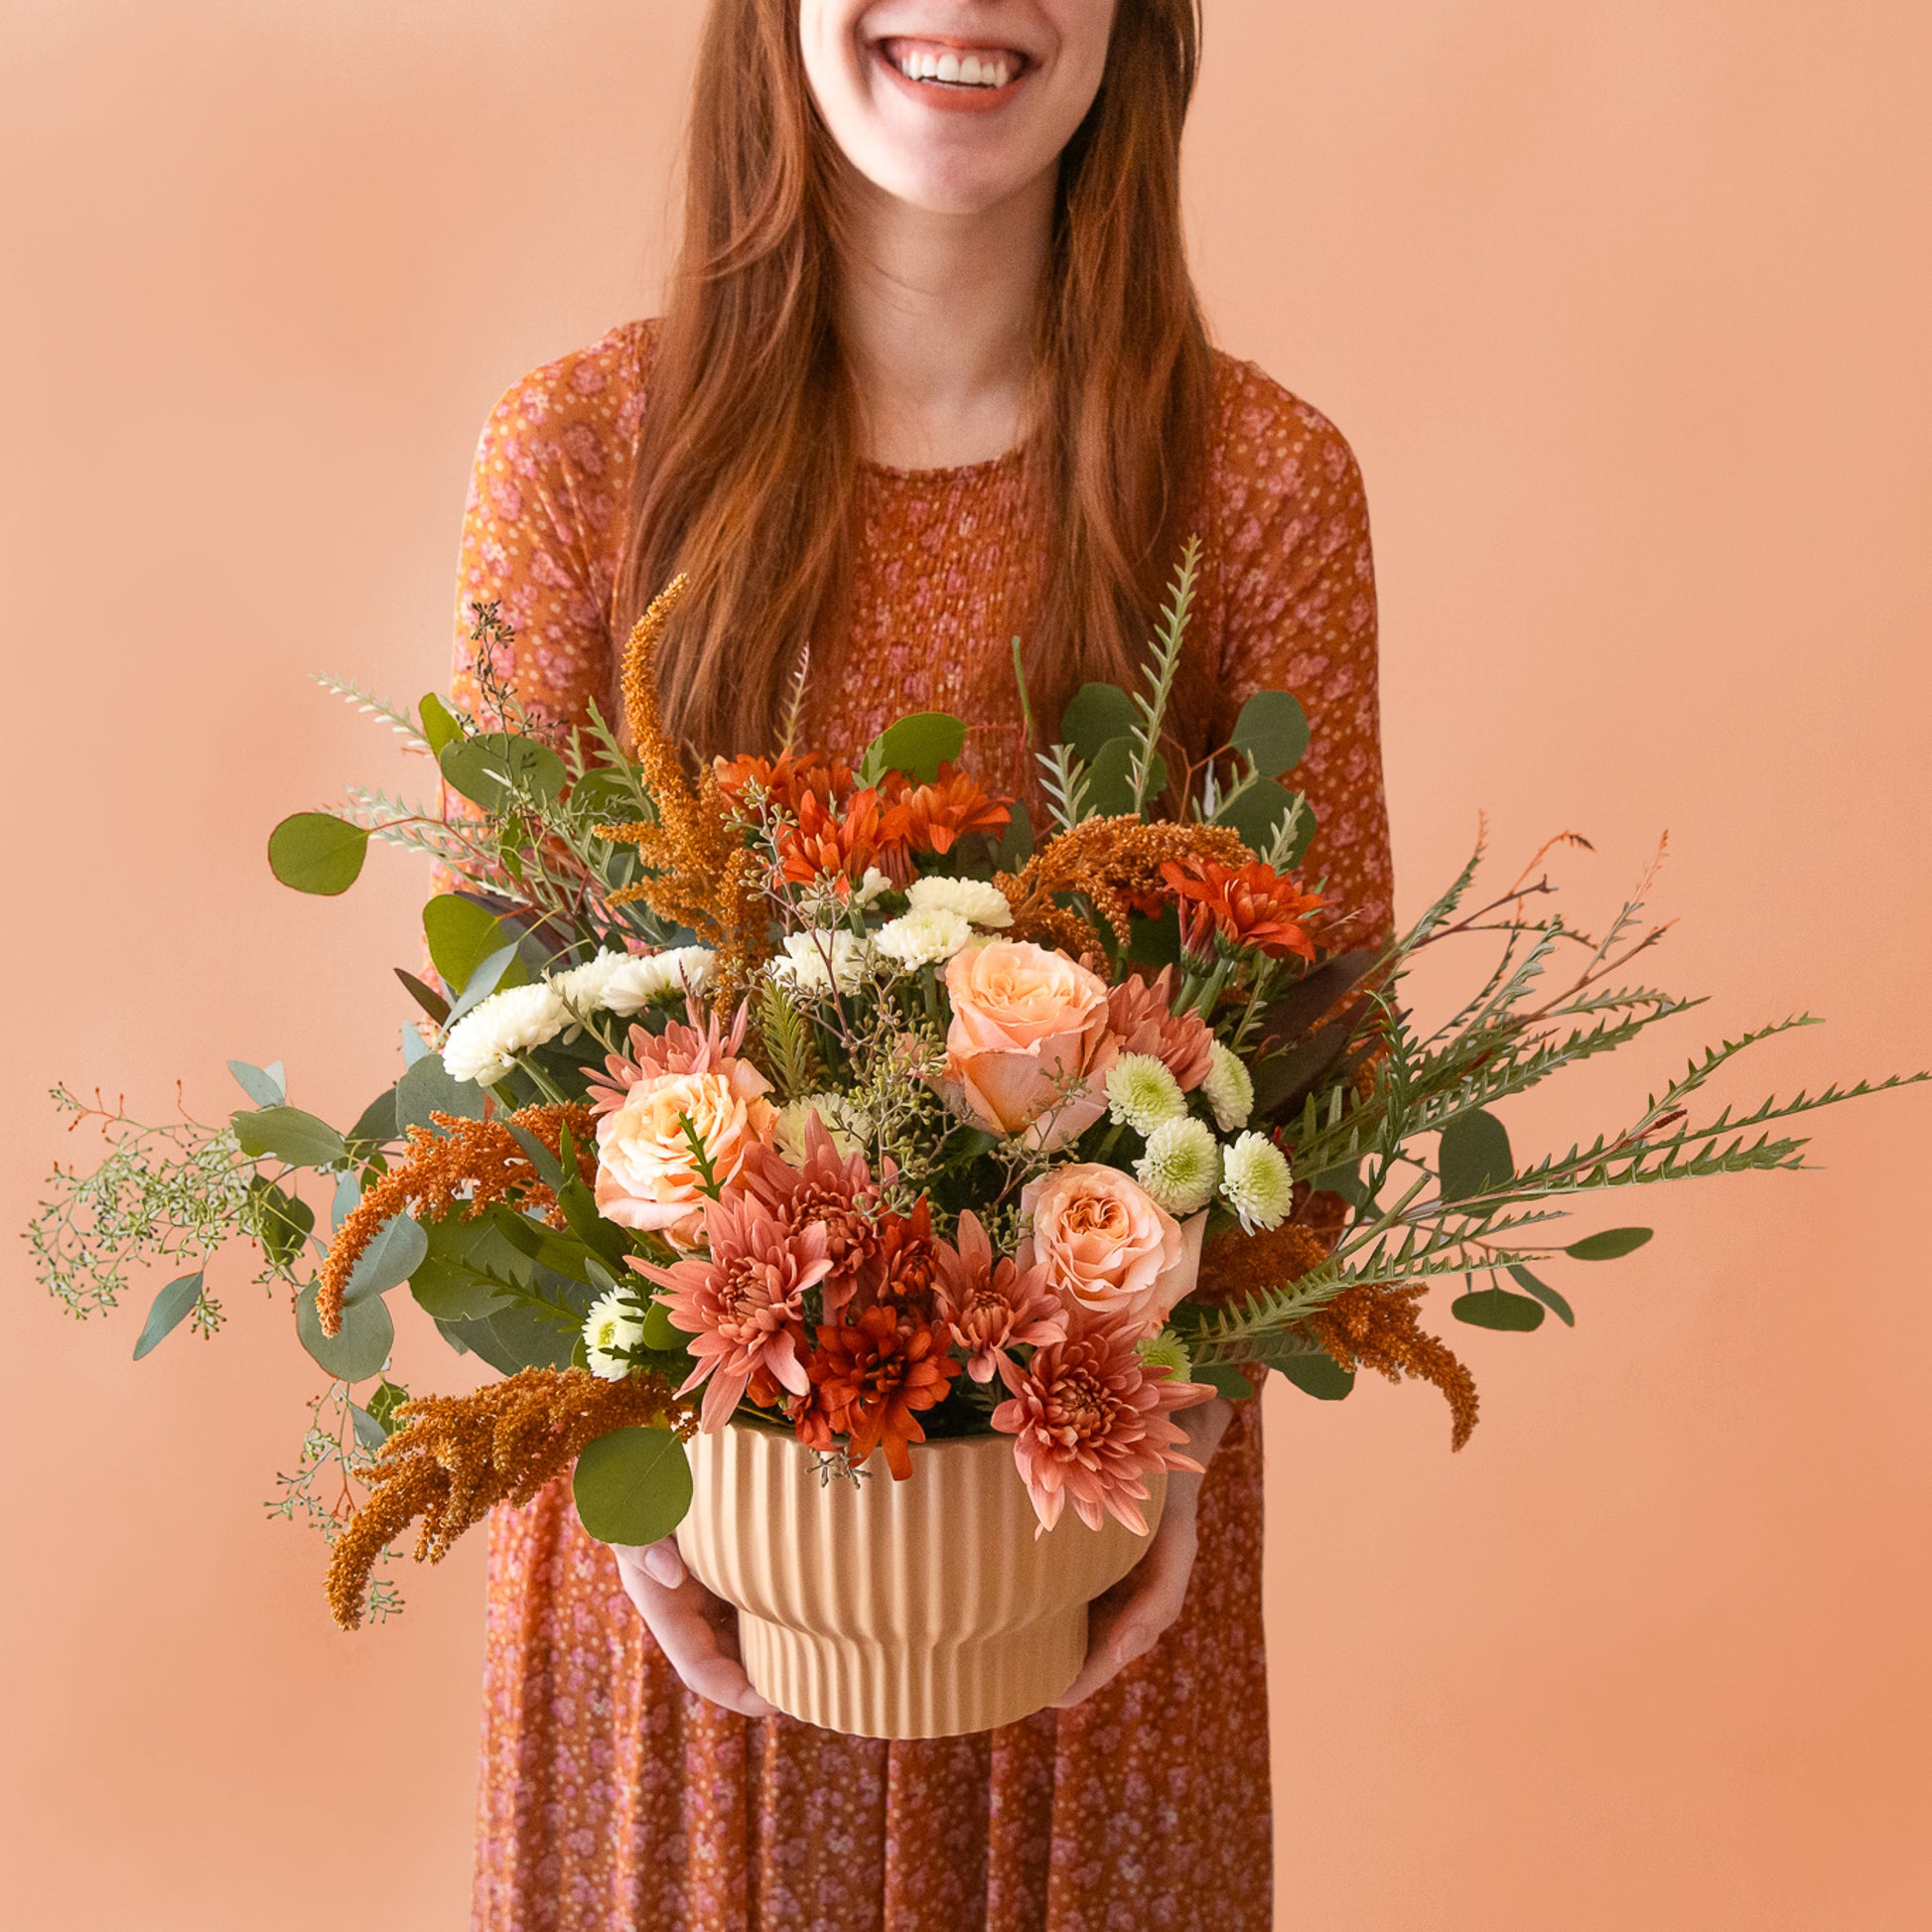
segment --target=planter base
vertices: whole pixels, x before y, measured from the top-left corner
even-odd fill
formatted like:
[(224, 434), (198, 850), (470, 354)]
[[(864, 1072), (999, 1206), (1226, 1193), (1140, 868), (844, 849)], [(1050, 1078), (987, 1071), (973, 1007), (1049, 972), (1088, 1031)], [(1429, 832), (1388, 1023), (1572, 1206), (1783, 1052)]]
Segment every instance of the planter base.
[[(878, 1456), (858, 1480), (826, 1477), (818, 1457), (786, 1434), (734, 1424), (690, 1442), (694, 1504), (676, 1536), (686, 1564), (701, 1583), (739, 1609), (742, 1654), (754, 1688), (789, 1717), (848, 1734), (899, 1739), (958, 1734), (1014, 1723), (1050, 1703), (1070, 1685), (1086, 1653), (1088, 1602), (1133, 1569), (1149, 1542), (1110, 1518), (1096, 1532), (1067, 1511), (1051, 1533), (1035, 1536), (1036, 1519), (1006, 1437), (967, 1438), (913, 1446), (913, 1476), (895, 1482)], [(1151, 1532), (1160, 1522), (1166, 1477), (1156, 1473), (1144, 1508)]]
[(1032, 1715), (1059, 1696), (1073, 1680), (1086, 1654), (1088, 1616), (1085, 1604), (1017, 1631), (932, 1645), (824, 1637), (740, 1612), (740, 1639), (747, 1672), (756, 1690), (787, 1715), (851, 1736), (921, 1739), (993, 1728)]

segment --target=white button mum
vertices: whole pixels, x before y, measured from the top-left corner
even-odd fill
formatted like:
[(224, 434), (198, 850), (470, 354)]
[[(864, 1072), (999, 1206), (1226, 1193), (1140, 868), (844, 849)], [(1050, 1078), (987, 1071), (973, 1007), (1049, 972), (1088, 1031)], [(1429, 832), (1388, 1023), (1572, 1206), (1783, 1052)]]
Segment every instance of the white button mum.
[(944, 906), (917, 907), (880, 927), (875, 939), (876, 949), (907, 971), (946, 961), (968, 944), (973, 936), (972, 928), (961, 914)]
[(1111, 1119), (1149, 1138), (1160, 1125), (1186, 1113), (1186, 1102), (1174, 1075), (1161, 1060), (1152, 1055), (1137, 1053), (1120, 1053), (1108, 1071), (1105, 1084)]
[(1011, 907), (1005, 897), (989, 883), (965, 878), (928, 877), (914, 880), (905, 894), (912, 911), (941, 910), (954, 912), (970, 924), (983, 929), (1003, 929), (1012, 923)]
[(1189, 1214), (1208, 1204), (1220, 1180), (1220, 1152), (1207, 1125), (1185, 1114), (1158, 1125), (1149, 1139), (1146, 1152), (1134, 1170), (1144, 1188), (1160, 1207), (1176, 1216)]
[(1246, 1065), (1223, 1043), (1217, 1041), (1212, 1045), (1210, 1067), (1202, 1083), (1202, 1091), (1214, 1114), (1218, 1127), (1225, 1133), (1245, 1126), (1252, 1112), (1254, 1097), (1252, 1077)]
[(872, 952), (870, 940), (845, 928), (820, 929), (790, 934), (784, 938), (784, 956), (773, 961), (770, 970), (784, 982), (807, 993), (828, 991), (835, 979), (840, 993), (855, 992), (871, 972)]
[(540, 983), (506, 989), (487, 997), (452, 1028), (443, 1047), (443, 1063), (453, 1078), (490, 1086), (509, 1074), (517, 1055), (552, 1040), (570, 1023), (571, 1015), (552, 984)]
[(1222, 1197), (1237, 1214), (1246, 1233), (1280, 1227), (1292, 1208), (1293, 1198), (1292, 1173), (1287, 1159), (1273, 1142), (1257, 1131), (1241, 1134), (1226, 1151), (1221, 1185)]
[(583, 1328), (588, 1364), (593, 1373), (607, 1380), (621, 1381), (632, 1367), (625, 1352), (641, 1345), (643, 1332), (641, 1314), (627, 1291), (614, 1288), (593, 1305)]

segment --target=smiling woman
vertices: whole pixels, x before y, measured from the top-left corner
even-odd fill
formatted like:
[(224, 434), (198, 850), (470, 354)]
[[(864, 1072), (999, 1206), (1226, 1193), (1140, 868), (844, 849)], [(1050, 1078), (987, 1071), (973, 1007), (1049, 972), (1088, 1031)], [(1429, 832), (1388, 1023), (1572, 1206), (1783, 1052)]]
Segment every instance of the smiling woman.
[[(611, 698), (615, 644), (666, 583), (684, 580), (654, 664), (666, 724), (701, 754), (768, 746), (789, 700), (804, 743), (865, 744), (897, 715), (939, 709), (973, 722), (972, 768), (1041, 805), (1012, 641), (1042, 729), (1086, 681), (1131, 685), (1177, 556), (1200, 537), (1199, 595), (1169, 716), (1184, 755), (1225, 743), (1244, 700), (1264, 686), (1296, 692), (1313, 733), (1298, 773), (1319, 828), (1308, 868), (1381, 931), (1391, 899), (1376, 722), (1374, 594), (1360, 476), (1335, 427), (1250, 365), (1210, 350), (1180, 241), (1178, 146), (1199, 50), (1191, 0), (715, 0), (695, 81), (684, 247), (662, 318), (630, 325), (513, 384), (485, 425), (465, 526), (456, 692), (480, 709), (479, 648), (533, 717), (571, 726)], [(1176, 1412), (1204, 1475), (1173, 1471), (1159, 1529), (1141, 1566), (1094, 1607), (1088, 1659), (1058, 1707), (986, 1734), (893, 1742), (832, 1734), (773, 1714), (745, 1679), (732, 1613), (687, 1574), (674, 1542), (613, 1554), (580, 1530), (566, 1485), (493, 1520), (476, 1927), (1016, 1932), (1157, 1925), (1248, 1932), (1272, 1920), (1267, 1713), (1260, 1607), (1260, 1430), (1253, 1401)], [(492, 602), (514, 632), (480, 643), (470, 606)], [(1069, 1449), (1077, 1420), (1045, 1418)]]

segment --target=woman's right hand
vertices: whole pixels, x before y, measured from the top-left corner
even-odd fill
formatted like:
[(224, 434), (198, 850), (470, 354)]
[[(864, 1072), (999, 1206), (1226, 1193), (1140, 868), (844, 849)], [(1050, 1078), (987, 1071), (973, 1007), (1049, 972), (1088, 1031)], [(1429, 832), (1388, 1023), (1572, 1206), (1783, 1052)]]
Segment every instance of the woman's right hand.
[(688, 1688), (711, 1702), (750, 1718), (774, 1715), (776, 1709), (752, 1688), (740, 1658), (736, 1609), (711, 1593), (686, 1569), (673, 1536), (647, 1546), (613, 1546), (622, 1585), (678, 1678)]

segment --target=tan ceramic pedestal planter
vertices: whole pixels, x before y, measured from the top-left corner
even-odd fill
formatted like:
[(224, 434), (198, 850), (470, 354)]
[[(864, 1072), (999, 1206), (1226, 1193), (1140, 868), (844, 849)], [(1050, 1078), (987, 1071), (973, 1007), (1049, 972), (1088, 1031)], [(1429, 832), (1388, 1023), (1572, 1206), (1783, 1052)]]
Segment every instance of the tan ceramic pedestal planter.
[[(860, 1480), (821, 1480), (814, 1455), (787, 1434), (735, 1424), (689, 1441), (695, 1499), (676, 1536), (686, 1564), (706, 1587), (738, 1607), (744, 1662), (754, 1687), (788, 1716), (847, 1734), (906, 1739), (970, 1732), (1016, 1721), (1046, 1705), (1069, 1685), (1086, 1652), (1087, 1603), (1137, 1564), (1148, 1544), (1108, 1516), (1095, 1532), (1067, 1509), (1053, 1531), (1035, 1539), (1036, 1519), (1005, 1436), (913, 1445), (911, 1479), (895, 1482), (877, 1452)], [(1158, 1524), (1167, 1478), (1157, 1472), (1145, 1510), (1151, 1530)]]

